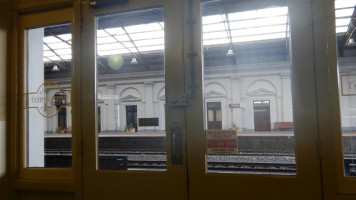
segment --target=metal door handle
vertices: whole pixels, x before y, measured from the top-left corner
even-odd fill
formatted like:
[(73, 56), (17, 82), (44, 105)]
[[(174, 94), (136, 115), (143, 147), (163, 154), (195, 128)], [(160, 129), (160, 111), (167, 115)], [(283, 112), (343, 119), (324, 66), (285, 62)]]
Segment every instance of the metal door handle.
[(171, 154), (172, 164), (176, 164), (175, 165), (179, 164), (183, 164), (183, 160), (182, 143), (182, 130), (180, 121), (176, 120), (173, 120), (171, 124)]

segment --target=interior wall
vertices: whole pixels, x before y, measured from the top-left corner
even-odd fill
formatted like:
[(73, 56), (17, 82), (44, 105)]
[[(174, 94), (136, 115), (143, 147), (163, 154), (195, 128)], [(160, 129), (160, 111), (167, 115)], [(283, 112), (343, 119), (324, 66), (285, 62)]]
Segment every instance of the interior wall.
[(7, 55), (7, 44), (10, 21), (10, 0), (0, 0), (0, 60), (0, 199), (5, 200), (9, 199), (9, 180), (6, 166), (7, 162), (6, 153), (6, 131), (5, 127), (6, 121), (6, 77)]

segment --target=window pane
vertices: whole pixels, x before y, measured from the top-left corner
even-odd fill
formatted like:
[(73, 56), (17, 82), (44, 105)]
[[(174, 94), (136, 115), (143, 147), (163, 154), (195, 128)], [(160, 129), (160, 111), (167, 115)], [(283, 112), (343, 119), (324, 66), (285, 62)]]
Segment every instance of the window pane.
[[(356, 42), (355, 44), (356, 34), (353, 32), (355, 25), (351, 19), (351, 15), (355, 19), (354, 8), (356, 4), (356, 1), (344, 0), (335, 0), (335, 5), (339, 10), (336, 11), (336, 29), (337, 35), (338, 57), (339, 85), (339, 91), (340, 109), (342, 132), (343, 149), (344, 159), (345, 176), (356, 177)], [(342, 32), (339, 26), (346, 25)]]
[[(250, 4), (240, 1), (227, 0), (206, 2), (202, 3), (203, 13), (203, 25), (204, 83), (204, 96), (207, 113), (206, 121), (207, 147), (207, 157), (208, 173), (244, 173), (290, 175), (296, 175), (296, 168), (294, 142), (294, 132), (291, 84), (291, 60), (289, 48), (290, 42), (289, 31), (288, 8), (287, 1), (279, 1), (278, 5), (274, 4), (266, 5), (266, 1), (255, 1)], [(216, 31), (212, 30), (213, 25), (218, 27)], [(218, 103), (219, 106), (213, 106), (212, 102)]]
[(72, 167), (72, 149), (71, 145), (72, 131), (71, 83), (71, 56), (72, 52), (71, 43), (71, 24), (45, 27), (27, 30), (27, 78), (26, 87), (27, 107), (26, 111), (27, 123), (27, 167)]
[(99, 126), (98, 135), (98, 163), (99, 169), (112, 170), (133, 170), (166, 171), (166, 143), (165, 120), (165, 97), (164, 62), (164, 21), (162, 8), (156, 8), (146, 10), (101, 16), (97, 17), (97, 88), (98, 94), (97, 99)]

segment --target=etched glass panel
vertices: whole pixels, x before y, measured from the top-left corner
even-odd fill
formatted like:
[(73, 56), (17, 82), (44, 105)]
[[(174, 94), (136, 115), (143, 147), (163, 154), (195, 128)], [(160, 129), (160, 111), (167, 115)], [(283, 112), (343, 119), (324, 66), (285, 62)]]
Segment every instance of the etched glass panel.
[(62, 24), (64, 25), (50, 26), (27, 30), (27, 45), (26, 92), (26, 105), (27, 151), (27, 158), (26, 162), (28, 167), (72, 167), (72, 111), (71, 100), (72, 96), (71, 91), (71, 71), (72, 67), (71, 24)]

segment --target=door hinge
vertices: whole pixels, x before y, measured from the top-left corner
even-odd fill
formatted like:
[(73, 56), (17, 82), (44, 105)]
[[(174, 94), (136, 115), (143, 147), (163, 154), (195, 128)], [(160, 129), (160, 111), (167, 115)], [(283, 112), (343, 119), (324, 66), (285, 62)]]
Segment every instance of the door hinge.
[(187, 106), (187, 97), (184, 93), (184, 95), (169, 95), (168, 98), (168, 103), (169, 107), (183, 107)]

